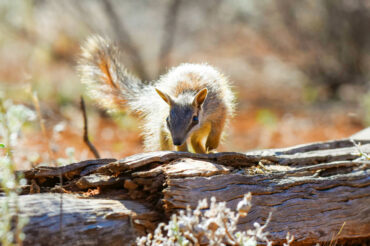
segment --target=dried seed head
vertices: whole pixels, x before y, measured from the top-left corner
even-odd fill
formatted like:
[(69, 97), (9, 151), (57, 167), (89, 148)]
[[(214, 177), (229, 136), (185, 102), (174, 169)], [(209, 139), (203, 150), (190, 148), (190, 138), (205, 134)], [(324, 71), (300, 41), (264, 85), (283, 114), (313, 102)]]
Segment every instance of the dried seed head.
[(219, 228), (219, 225), (216, 223), (217, 222), (213, 220), (211, 221), (210, 222), (207, 227), (209, 231), (210, 230), (214, 232)]
[(240, 216), (243, 217), (247, 216), (248, 213), (251, 207), (251, 193), (247, 193), (249, 194), (244, 195), (243, 199), (238, 203), (237, 207), (237, 211), (238, 211)]

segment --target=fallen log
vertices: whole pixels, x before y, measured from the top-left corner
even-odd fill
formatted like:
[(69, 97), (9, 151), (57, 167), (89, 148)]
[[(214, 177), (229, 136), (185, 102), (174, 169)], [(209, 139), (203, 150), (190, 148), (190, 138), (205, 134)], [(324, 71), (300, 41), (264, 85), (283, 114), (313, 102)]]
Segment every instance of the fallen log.
[[(350, 139), (339, 140), (302, 145), (289, 148), (264, 150), (241, 153), (226, 152), (205, 155), (182, 152), (167, 151), (137, 154), (120, 160), (110, 159), (99, 159), (81, 162), (58, 168), (39, 167), (23, 172), (29, 183), (23, 190), (24, 194), (41, 191), (43, 193), (20, 196), (20, 212), (30, 217), (30, 223), (24, 229), (26, 236), (25, 245), (50, 245), (58, 241), (64, 245), (120, 245), (133, 243), (136, 236), (151, 232), (159, 222), (168, 220), (170, 215), (189, 206), (194, 209), (200, 199), (215, 197), (219, 201), (225, 201), (230, 208), (234, 208), (244, 194), (251, 192), (253, 206), (247, 217), (239, 221), (239, 230), (252, 229), (254, 221), (263, 224), (271, 211), (273, 216), (266, 229), (270, 234), (270, 239), (279, 244), (283, 244), (287, 231), (295, 236), (294, 245), (308, 245), (316, 243), (328, 243), (334, 238), (344, 243), (369, 242), (370, 236), (370, 161), (365, 155), (370, 152), (370, 140), (363, 139), (357, 141), (361, 146), (356, 146)], [(50, 192), (63, 192), (62, 216), (60, 216), (60, 196)], [(63, 187), (58, 186), (60, 174), (63, 178)]]
[[(63, 194), (63, 213), (60, 213), (60, 202), (61, 198), (59, 194), (48, 193), (33, 195), (22, 195), (19, 205), (21, 213), (26, 215), (31, 219), (24, 229), (26, 236), (24, 241), (24, 245), (125, 245), (126, 242), (134, 241), (136, 237), (144, 234), (147, 228), (154, 228), (154, 221), (158, 220), (158, 215), (140, 203), (134, 201), (122, 200), (96, 199), (82, 199), (70, 194)], [(63, 226), (61, 231), (59, 226), (61, 221)]]

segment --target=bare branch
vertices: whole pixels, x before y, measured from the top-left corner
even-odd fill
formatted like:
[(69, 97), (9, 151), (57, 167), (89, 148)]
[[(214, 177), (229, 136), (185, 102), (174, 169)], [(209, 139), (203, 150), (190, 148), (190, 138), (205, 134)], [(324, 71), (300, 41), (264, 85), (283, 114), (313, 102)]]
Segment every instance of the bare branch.
[(100, 158), (100, 156), (97, 150), (94, 145), (90, 142), (88, 135), (88, 123), (87, 119), (85, 103), (83, 98), (81, 95), (80, 105), (83, 117), (84, 123), (84, 132), (83, 139), (86, 144), (90, 150), (93, 154), (95, 158)]

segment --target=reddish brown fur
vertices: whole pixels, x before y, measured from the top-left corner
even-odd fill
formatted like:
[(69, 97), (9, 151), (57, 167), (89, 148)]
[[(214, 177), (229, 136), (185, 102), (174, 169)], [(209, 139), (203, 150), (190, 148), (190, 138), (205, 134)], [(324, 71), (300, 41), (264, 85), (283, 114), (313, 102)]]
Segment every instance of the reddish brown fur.
[[(186, 140), (190, 138), (192, 149), (198, 153), (205, 153), (218, 147), (224, 126), (228, 118), (232, 116), (233, 108), (233, 97), (227, 79), (208, 64), (183, 64), (171, 70), (153, 85), (144, 83), (127, 71), (118, 61), (119, 55), (118, 49), (108, 41), (100, 37), (96, 36), (88, 39), (82, 49), (79, 70), (82, 82), (87, 85), (89, 95), (105, 108), (110, 109), (121, 109), (128, 105), (131, 111), (142, 117), (144, 124), (144, 136), (146, 148), (150, 150), (171, 150), (176, 146), (178, 150), (187, 151)], [(169, 117), (168, 104), (174, 116)], [(163, 92), (156, 94), (155, 89), (161, 90), (163, 87)], [(200, 120), (193, 120), (196, 115)], [(172, 123), (167, 123), (168, 117)], [(162, 99), (168, 103), (164, 105)], [(167, 97), (173, 97), (170, 101)]]
[(101, 57), (100, 60), (99, 67), (103, 73), (105, 75), (101, 77), (105, 82), (106, 83), (115, 88), (117, 88), (117, 87), (113, 81), (112, 77), (109, 71), (109, 60), (104, 57)]
[(201, 79), (196, 74), (190, 73), (188, 74), (189, 80), (185, 81), (182, 81), (178, 82), (178, 83), (173, 94), (176, 97), (185, 92), (197, 92), (203, 89), (204, 89), (204, 84), (201, 83)]
[(124, 100), (116, 94), (120, 91), (113, 79), (109, 69), (111, 66), (109, 58), (101, 54), (99, 54), (99, 61), (98, 65), (100, 69), (103, 74), (101, 77), (102, 81), (111, 87), (112, 87), (112, 95), (116, 95), (111, 98), (116, 106), (117, 107), (122, 109), (125, 108), (126, 100)]

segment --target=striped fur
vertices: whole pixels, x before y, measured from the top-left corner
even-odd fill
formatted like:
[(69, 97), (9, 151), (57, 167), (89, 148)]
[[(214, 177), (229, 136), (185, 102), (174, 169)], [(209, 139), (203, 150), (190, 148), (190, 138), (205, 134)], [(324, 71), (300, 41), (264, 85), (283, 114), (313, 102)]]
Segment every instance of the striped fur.
[[(82, 83), (86, 85), (88, 95), (104, 108), (110, 110), (117, 110), (128, 109), (139, 114), (143, 121), (143, 132), (146, 150), (150, 151), (174, 149), (172, 136), (190, 140), (194, 152), (204, 152), (217, 148), (224, 126), (232, 115), (234, 110), (234, 98), (228, 81), (224, 76), (211, 66), (206, 64), (182, 64), (172, 69), (166, 74), (160, 77), (158, 81), (148, 84), (131, 74), (119, 61), (120, 54), (117, 48), (107, 40), (96, 35), (88, 39), (82, 47), (82, 52), (79, 62), (78, 70)], [(196, 106), (194, 102), (196, 94), (206, 87), (207, 93), (204, 102), (200, 105)], [(155, 88), (163, 92), (172, 100), (172, 104), (168, 104), (157, 93)], [(192, 123), (194, 114), (198, 116), (199, 124)], [(188, 148), (176, 148), (184, 151)], [(165, 120), (169, 117), (170, 123)]]

